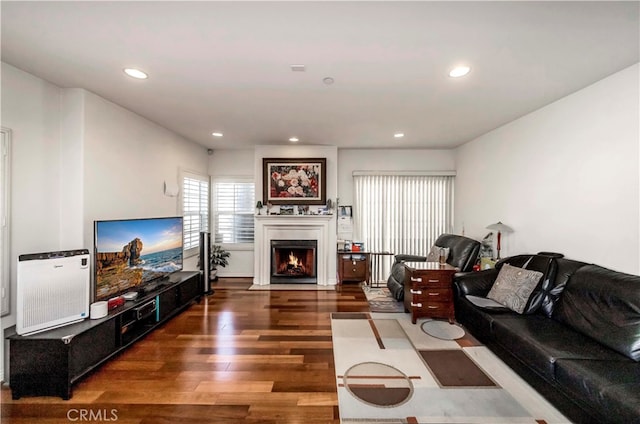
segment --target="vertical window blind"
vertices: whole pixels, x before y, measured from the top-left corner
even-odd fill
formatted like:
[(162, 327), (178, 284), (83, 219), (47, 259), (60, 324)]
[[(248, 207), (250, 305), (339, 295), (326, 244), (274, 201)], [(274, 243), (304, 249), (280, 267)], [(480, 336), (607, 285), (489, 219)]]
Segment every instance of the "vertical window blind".
[[(360, 175), (354, 174), (354, 195), (355, 199), (354, 218), (356, 226), (356, 236), (365, 243), (365, 250), (376, 252), (388, 251), (397, 254), (405, 254), (426, 255), (439, 234), (453, 232), (453, 209), (454, 175)], [(381, 275), (389, 275), (389, 265), (385, 261), (383, 270), (373, 270)]]
[(214, 239), (216, 243), (253, 243), (254, 239), (255, 184), (253, 181), (237, 180), (221, 180), (219, 181), (214, 181), (213, 200), (213, 208), (215, 227), (215, 232)]
[(199, 246), (199, 233), (202, 231), (208, 231), (209, 223), (209, 181), (208, 177), (189, 173), (185, 173), (183, 180), (183, 189), (182, 187), (183, 203), (184, 230), (183, 234), (184, 240), (184, 250), (194, 249)]

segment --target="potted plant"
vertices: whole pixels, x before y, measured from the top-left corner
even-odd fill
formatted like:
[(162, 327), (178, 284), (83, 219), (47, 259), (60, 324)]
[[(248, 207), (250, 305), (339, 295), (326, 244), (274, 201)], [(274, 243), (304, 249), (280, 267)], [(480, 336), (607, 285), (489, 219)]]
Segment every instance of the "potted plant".
[(216, 245), (214, 244), (211, 246), (209, 258), (210, 264), (210, 279), (213, 281), (217, 281), (217, 266), (226, 267), (228, 264), (228, 259), (230, 255), (230, 252), (224, 249), (221, 245)]

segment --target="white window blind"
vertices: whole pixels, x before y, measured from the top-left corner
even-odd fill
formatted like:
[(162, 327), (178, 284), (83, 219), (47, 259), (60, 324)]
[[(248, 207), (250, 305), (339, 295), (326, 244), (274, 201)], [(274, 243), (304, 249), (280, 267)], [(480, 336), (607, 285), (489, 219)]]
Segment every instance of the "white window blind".
[(253, 243), (254, 239), (255, 188), (254, 182), (242, 179), (236, 179), (232, 180), (224, 180), (214, 181), (213, 186), (213, 208), (215, 228), (215, 232), (214, 237), (215, 243)]
[(182, 190), (184, 226), (183, 230), (184, 244), (184, 250), (196, 249), (199, 245), (199, 232), (209, 230), (209, 181), (207, 176), (188, 173), (184, 173)]
[[(408, 175), (354, 175), (354, 192), (355, 198), (354, 219), (359, 240), (364, 242), (366, 250), (377, 252), (387, 251), (396, 254), (404, 254), (427, 255), (436, 238), (443, 233), (450, 233), (453, 229), (453, 210), (454, 176)], [(387, 275), (391, 270), (377, 270), (383, 275)]]

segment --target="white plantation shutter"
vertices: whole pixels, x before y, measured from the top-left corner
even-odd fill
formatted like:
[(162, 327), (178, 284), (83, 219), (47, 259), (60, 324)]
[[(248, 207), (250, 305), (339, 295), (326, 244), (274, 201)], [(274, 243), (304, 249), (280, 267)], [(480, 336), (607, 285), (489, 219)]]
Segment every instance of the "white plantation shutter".
[(213, 208), (215, 231), (214, 237), (215, 243), (253, 243), (254, 239), (255, 188), (255, 184), (252, 180), (242, 179), (226, 179), (213, 181)]
[[(363, 175), (354, 174), (354, 196), (355, 200), (354, 219), (359, 240), (364, 242), (366, 250), (376, 252), (388, 251), (397, 254), (427, 255), (431, 247), (440, 234), (453, 232), (453, 209), (454, 175), (372, 175), (367, 173)], [(381, 275), (388, 275), (390, 269), (380, 270)]]
[(208, 217), (209, 215), (209, 181), (208, 177), (189, 173), (185, 173), (183, 177), (183, 185), (182, 189), (184, 226), (183, 230), (184, 244), (184, 250), (194, 249), (199, 246), (199, 233), (202, 231), (208, 231), (209, 227)]

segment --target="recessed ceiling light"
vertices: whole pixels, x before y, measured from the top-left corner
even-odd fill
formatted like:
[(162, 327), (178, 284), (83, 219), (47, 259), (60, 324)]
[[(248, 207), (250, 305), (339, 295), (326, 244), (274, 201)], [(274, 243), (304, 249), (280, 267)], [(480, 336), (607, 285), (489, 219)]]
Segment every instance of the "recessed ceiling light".
[(468, 66), (458, 66), (454, 68), (449, 72), (449, 76), (455, 78), (461, 77), (466, 75), (470, 72), (471, 68)]
[(219, 132), (214, 132), (213, 131), (212, 136), (217, 137), (222, 137), (223, 135), (223, 133)]
[(333, 84), (335, 82), (334, 78), (330, 77), (326, 77), (322, 80), (324, 84), (329, 85)]
[(296, 137), (293, 137), (289, 138), (289, 141), (292, 142), (298, 142), (299, 140), (300, 139)]
[(144, 72), (138, 69), (132, 68), (125, 68), (123, 71), (128, 75), (134, 78), (139, 79), (147, 79), (148, 75)]
[(291, 70), (295, 72), (304, 72), (306, 69), (304, 64), (293, 64), (291, 65), (290, 66)]
[(404, 133), (395, 133), (394, 136), (394, 138), (400, 138), (404, 137)]

